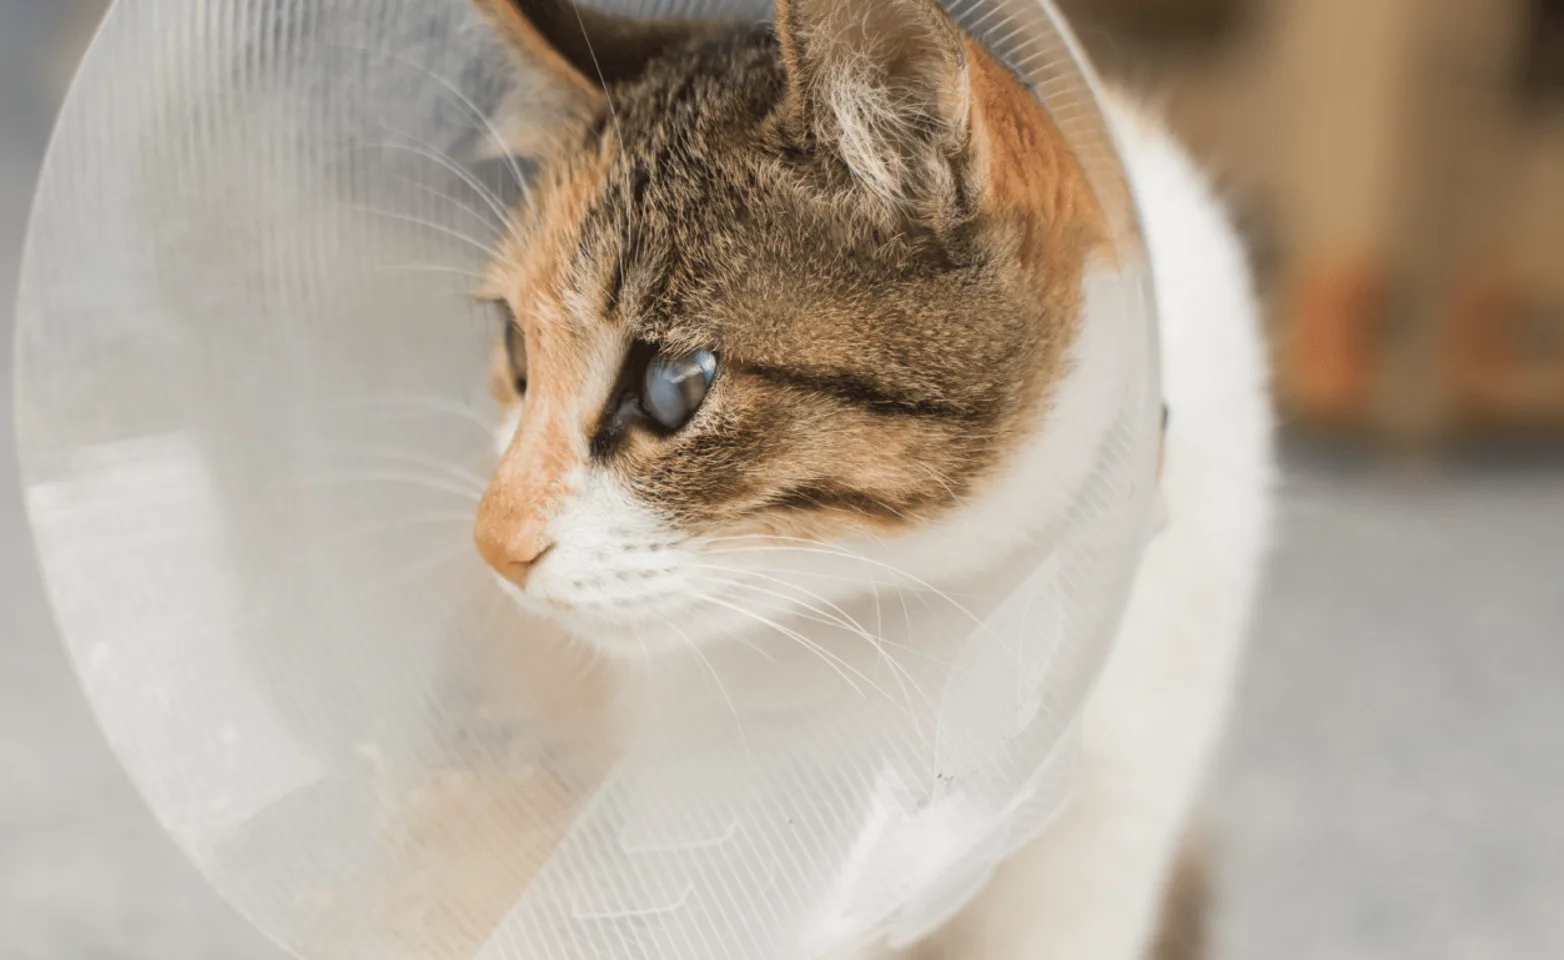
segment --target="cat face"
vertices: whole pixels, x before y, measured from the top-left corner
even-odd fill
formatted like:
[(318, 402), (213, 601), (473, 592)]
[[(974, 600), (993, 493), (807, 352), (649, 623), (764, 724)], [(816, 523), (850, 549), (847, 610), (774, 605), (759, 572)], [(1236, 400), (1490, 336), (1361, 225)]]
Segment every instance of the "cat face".
[(877, 560), (919, 580), (991, 561), (961, 518), (982, 503), (1045, 424), (1080, 326), (1083, 272), (1106, 232), (1077, 163), (1033, 95), (954, 26), (932, 0), (781, 0), (775, 28), (627, 23), (551, 0), (479, 0), (534, 91), (507, 126), (538, 171), (514, 228), (491, 262), (485, 293), (505, 305), (511, 320), (496, 350), (494, 388), (508, 414), (499, 434), (501, 458), (478, 513), (474, 536), (481, 554), (521, 604), (559, 619), (600, 650), (628, 654), (743, 632), (853, 590), (852, 578), (828, 579), (836, 560), (918, 541), (916, 569)]

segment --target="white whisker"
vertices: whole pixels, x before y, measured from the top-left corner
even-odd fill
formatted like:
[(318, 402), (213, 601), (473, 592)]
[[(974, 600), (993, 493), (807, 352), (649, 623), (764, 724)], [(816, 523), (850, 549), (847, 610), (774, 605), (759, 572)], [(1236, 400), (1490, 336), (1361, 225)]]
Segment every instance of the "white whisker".
[(495, 126), (478, 106), (464, 93), (450, 81), (422, 65), (386, 50), (378, 50), (354, 45), (336, 44), (337, 48), (354, 50), (361, 53), (382, 56), (411, 68), (430, 78), (451, 93), (464, 108), (481, 126), (504, 156), (516, 185), (530, 198), (530, 190), (518, 163)]
[[(881, 581), (873, 575), (866, 577), (855, 577), (844, 574), (790, 567), (785, 571), (791, 575), (830, 580), (839, 582), (868, 585), (875, 607), (876, 636), (884, 637), (884, 622), (880, 593)], [(906, 636), (912, 636), (911, 617), (906, 598), (906, 588), (893, 583), (884, 585), (893, 591), (902, 610)], [(698, 546), (737, 540), (747, 540), (753, 538), (746, 536), (695, 539), (691, 543)], [(751, 552), (747, 550), (709, 551), (714, 556)], [(850, 551), (844, 550), (841, 555), (849, 559), (865, 559)], [(732, 568), (736, 570), (747, 570), (747, 568)], [(821, 542), (824, 547), (832, 546)], [(763, 537), (768, 535), (753, 535)]]
[[(382, 123), (382, 127), (388, 131), (413, 141), (417, 147), (391, 142), (379, 144), (384, 147), (403, 150), (433, 161), (455, 175), (481, 198), (502, 224), (508, 226), (514, 223), (513, 216), (497, 195), (453, 158), (440, 151), (425, 141), (409, 133)], [(487, 218), (482, 218), (487, 223)]]
[(488, 488), (488, 481), (472, 471), (456, 465), (418, 454), (381, 448), (351, 447), (340, 451), (342, 455), (349, 457), (377, 460), (425, 468), (453, 480), (471, 485), (474, 493), (481, 496)]
[(743, 724), (741, 716), (727, 688), (715, 667), (707, 656), (682, 628), (670, 618), (664, 618), (664, 623), (683, 639), (687, 648), (701, 663), (713, 679), (732, 716), (746, 755), (752, 758), (748, 736)]
[(851, 633), (859, 632), (843, 620), (817, 608), (807, 605), (795, 598), (778, 591), (741, 581), (718, 577), (706, 577), (708, 582), (724, 587), (748, 590), (775, 601), (767, 606), (767, 610), (780, 614), (796, 617)]
[(704, 594), (692, 593), (695, 598), (745, 616), (790, 638), (821, 658), (828, 665), (861, 697), (865, 692), (848, 676), (848, 671), (856, 674), (876, 692), (887, 699), (891, 699), (882, 688), (861, 671), (800, 633), (740, 605)]
[(423, 264), (411, 263), (380, 266), (371, 268), (372, 272), (392, 273), (397, 272), (423, 272), (447, 274), (464, 277), (476, 281), (479, 285), (488, 282), (488, 278), (479, 273), (461, 268), (445, 266), (437, 264)]
[[(576, 0), (567, 0), (576, 16), (578, 25), (603, 91), (605, 101), (619, 144), (621, 162), (628, 156), (617, 110), (608, 89), (608, 85), (596, 52), (592, 44), (590, 35)], [(625, 271), (624, 251), (622, 243), (618, 249), (619, 270), (622, 279)], [(631, 172), (626, 168), (624, 178), (627, 189), (630, 184)], [(629, 233), (630, 225), (627, 221), (625, 233)], [(634, 192), (627, 190), (627, 199)], [(627, 207), (626, 218), (631, 215)]]
[(474, 518), (472, 514), (451, 513), (408, 516), (400, 517), (388, 523), (372, 525), (334, 533), (332, 538), (339, 542), (344, 542), (360, 539), (394, 531), (422, 526), (432, 526), (444, 524), (457, 524), (468, 525), (473, 523)]
[(948, 477), (933, 467), (919, 461), (911, 461), (912, 465), (926, 472), (942, 486), (953, 505), (960, 503), (960, 498), (956, 493)]
[(486, 258), (492, 255), (493, 250), (492, 246), (453, 228), (414, 215), (395, 212), (369, 206), (344, 202), (339, 204), (346, 209), (381, 217), (425, 228), (460, 241), (483, 253)]
[(851, 560), (883, 569), (907, 580), (944, 601), (982, 630), (992, 633), (986, 622), (977, 616), (947, 592), (898, 567), (822, 541), (770, 535), (753, 535), (746, 537), (711, 538), (699, 542), (706, 544), (758, 539), (768, 542), (765, 546), (708, 551), (713, 555), (771, 552), (791, 552), (822, 555)]
[[(870, 640), (871, 636), (861, 624), (837, 604), (820, 594), (781, 578), (750, 570), (726, 566), (707, 564), (691, 564), (692, 568), (708, 570), (755, 578), (797, 591), (806, 597), (818, 601), (831, 611), (836, 625), (855, 633)], [(806, 604), (801, 604), (797, 597), (774, 591), (765, 591), (791, 603), (804, 605), (825, 616), (825, 611)], [(751, 585), (751, 589), (762, 589)]]
[(318, 485), (356, 484), (377, 483), (412, 486), (461, 497), (476, 505), (482, 497), (469, 488), (414, 474), (391, 471), (378, 471), (355, 471), (322, 474), (305, 478), (300, 482), (307, 486)]
[(412, 179), (398, 176), (393, 178), (435, 199), (444, 201), (472, 218), (493, 234), (490, 242), (496, 244), (504, 239), (505, 235), (504, 229), (494, 224), (487, 215), (459, 198), (447, 194), (440, 190)]
[(381, 408), (428, 413), (442, 413), (457, 417), (477, 427), (486, 437), (492, 434), (497, 425), (484, 419), (473, 409), (443, 397), (393, 394), (387, 394), (377, 397), (357, 400), (340, 404), (343, 409)]
[[(838, 616), (781, 592), (738, 581), (712, 578), (714, 582), (755, 592), (782, 600), (787, 606), (780, 612), (787, 613), (840, 629), (856, 635), (867, 642), (892, 670), (904, 698), (906, 697), (906, 684), (910, 684), (927, 706), (933, 704), (905, 668), (886, 650), (886, 646), (904, 646), (870, 633), (838, 606), (817, 594), (811, 594), (838, 612)], [(733, 571), (750, 575), (757, 575), (747, 571)], [(784, 581), (776, 580), (786, 586), (792, 586)]]

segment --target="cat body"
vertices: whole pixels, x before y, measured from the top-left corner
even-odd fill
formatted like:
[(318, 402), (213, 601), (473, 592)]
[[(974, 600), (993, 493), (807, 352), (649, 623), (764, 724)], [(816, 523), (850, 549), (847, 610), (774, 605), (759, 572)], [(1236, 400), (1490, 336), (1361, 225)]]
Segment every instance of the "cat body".
[(1086, 707), (1079, 779), (1069, 807), (1042, 837), (1013, 856), (963, 914), (914, 952), (916, 956), (993, 960), (1068, 958), (1079, 960), (1182, 960), (1202, 955), (1206, 852), (1193, 813), (1213, 750), (1219, 741), (1257, 587), (1269, 525), (1273, 466), (1265, 352), (1244, 249), (1206, 179), (1169, 135), (1126, 99), (1114, 97), (1108, 105), (1139, 205), (1156, 283), (1169, 420), (1161, 481), (1168, 523), (1149, 548), (1104, 673)]
[[(817, 564), (807, 596), (842, 605), (861, 599), (848, 560), (867, 561), (935, 586), (970, 581), (1002, 569), (1068, 510), (1112, 411), (1105, 403), (1118, 358), (1092, 317), (1091, 272), (1107, 250), (1106, 222), (1075, 158), (1030, 91), (950, 22), (933, 0), (780, 0), (775, 28), (619, 21), (554, 0), (478, 0), (535, 94), (509, 118), (510, 149), (538, 165), (532, 198), (492, 263), (485, 291), (512, 314), (495, 361), (495, 391), (507, 411), (498, 466), (474, 526), (478, 549), (519, 605), (560, 622), (583, 646), (619, 663), (689, 648), (777, 644), (781, 606), (806, 592), (796, 579), (798, 553), (809, 550)], [(1068, 808), (1040, 839), (1014, 855), (966, 910), (912, 952), (964, 960), (1136, 960), (1146, 954), (1226, 707), (1264, 545), (1271, 477), (1270, 420), (1257, 315), (1242, 247), (1204, 179), (1169, 137), (1122, 99), (1108, 105), (1142, 215), (1159, 301), (1167, 423), (1160, 485), (1167, 523), (1148, 549), (1106, 669), (1086, 706), (1078, 784)], [(736, 576), (772, 597), (770, 607), (725, 590)], [(627, 698), (615, 722), (634, 728), (639, 700)]]

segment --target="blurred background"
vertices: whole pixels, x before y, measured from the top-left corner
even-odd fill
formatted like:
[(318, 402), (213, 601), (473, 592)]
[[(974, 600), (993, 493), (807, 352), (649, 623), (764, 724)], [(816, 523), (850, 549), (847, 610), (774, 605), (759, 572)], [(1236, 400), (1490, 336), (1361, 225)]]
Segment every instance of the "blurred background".
[[(1217, 178), (1251, 242), (1270, 310), (1286, 474), (1276, 550), (1228, 745), (1206, 811), (1220, 847), (1215, 957), (1225, 960), (1564, 958), (1564, 441), (1564, 0), (1070, 0), (1063, 4), (1108, 76), (1156, 102)], [(283, 960), (170, 849), (100, 741), (49, 623), (20, 510), (10, 432), (10, 308), (29, 195), (59, 98), (102, 6), (101, 0), (0, 0), (0, 959)]]
[(1107, 74), (1161, 103), (1173, 124), (1223, 184), (1249, 232), (1274, 309), (1278, 399), (1295, 423), (1349, 432), (1418, 452), (1457, 441), (1535, 438), (1564, 433), (1564, 1), (1548, 0), (1065, 0), (1066, 7)]

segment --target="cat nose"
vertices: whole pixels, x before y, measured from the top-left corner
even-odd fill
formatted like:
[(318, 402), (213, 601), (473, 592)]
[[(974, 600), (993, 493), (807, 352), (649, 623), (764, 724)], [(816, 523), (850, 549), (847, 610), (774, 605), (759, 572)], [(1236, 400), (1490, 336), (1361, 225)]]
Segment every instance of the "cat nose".
[(480, 525), (475, 532), (475, 539), (480, 555), (492, 569), (511, 583), (519, 587), (524, 587), (533, 570), (553, 548), (554, 544), (542, 536), (524, 531), (507, 535), (495, 535)]

